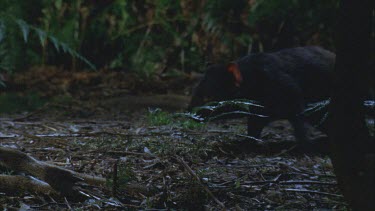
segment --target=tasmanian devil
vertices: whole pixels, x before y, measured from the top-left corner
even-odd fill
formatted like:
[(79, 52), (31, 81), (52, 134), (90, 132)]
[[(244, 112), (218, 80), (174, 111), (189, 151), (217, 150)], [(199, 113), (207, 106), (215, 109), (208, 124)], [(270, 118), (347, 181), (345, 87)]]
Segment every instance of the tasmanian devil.
[(286, 49), (271, 53), (261, 53), (251, 54), (225, 65), (213, 65), (208, 67), (203, 78), (193, 92), (193, 96), (189, 108), (202, 105), (209, 101), (215, 101), (228, 100), (238, 98), (244, 98), (258, 101), (265, 106), (265, 111), (271, 118), (261, 118), (249, 117), (248, 122), (248, 133), (250, 136), (259, 137), (263, 127), (271, 121), (277, 119), (288, 119), (294, 128), (296, 139), (303, 142), (307, 141), (305, 120), (302, 113), (307, 103), (313, 102), (325, 99), (329, 97), (332, 78), (332, 72), (335, 60), (335, 54), (320, 47), (311, 46), (309, 47), (301, 47)]

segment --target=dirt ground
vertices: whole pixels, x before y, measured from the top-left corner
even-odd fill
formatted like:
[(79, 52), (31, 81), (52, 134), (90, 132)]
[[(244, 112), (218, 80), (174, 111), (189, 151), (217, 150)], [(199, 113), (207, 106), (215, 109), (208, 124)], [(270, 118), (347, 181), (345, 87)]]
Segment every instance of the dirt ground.
[[(253, 148), (252, 141), (243, 136), (246, 132), (245, 119), (223, 120), (200, 125), (173, 115), (184, 110), (189, 98), (183, 89), (178, 93), (150, 93), (143, 95), (129, 91), (119, 85), (116, 90), (104, 86), (100, 94), (81, 89), (81, 96), (93, 95), (83, 100), (76, 96), (68, 103), (48, 103), (40, 108), (28, 113), (2, 114), (0, 118), (0, 146), (21, 150), (39, 160), (82, 173), (103, 177), (108, 181), (106, 187), (81, 186), (85, 199), (79, 201), (67, 198), (54, 198), (46, 194), (27, 192), (19, 194), (0, 193), (0, 203), (3, 209), (44, 210), (85, 209), (134, 210), (158, 210), (177, 209), (194, 210), (316, 210), (329, 209), (346, 210), (347, 206), (339, 190), (330, 160), (326, 153), (304, 152), (293, 147), (279, 148)], [(290, 125), (284, 120), (273, 123), (262, 132), (262, 143), (295, 143)], [(0, 169), (5, 174), (21, 174), (7, 169)], [(159, 112), (151, 108), (157, 107), (167, 112)], [(322, 136), (317, 132), (313, 132), (314, 136)], [(110, 90), (107, 96), (103, 90)]]

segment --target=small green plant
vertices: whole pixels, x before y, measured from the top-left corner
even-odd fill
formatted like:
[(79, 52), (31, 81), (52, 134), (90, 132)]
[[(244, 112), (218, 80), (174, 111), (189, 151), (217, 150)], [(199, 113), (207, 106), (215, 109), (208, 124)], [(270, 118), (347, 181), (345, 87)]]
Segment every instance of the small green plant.
[(156, 126), (167, 125), (172, 123), (172, 117), (169, 113), (165, 112), (158, 108), (153, 110), (150, 109), (148, 114), (147, 116), (148, 122), (152, 125)]
[(168, 125), (172, 124), (176, 126), (180, 127), (184, 129), (196, 129), (200, 128), (205, 125), (201, 122), (195, 121), (191, 119), (187, 119), (186, 116), (182, 116), (181, 114), (174, 114), (174, 115), (167, 112), (162, 111), (161, 109), (155, 109), (153, 110), (149, 110), (147, 117), (149, 123), (154, 126)]
[(201, 128), (205, 125), (201, 122), (199, 122), (189, 119), (185, 120), (181, 120), (179, 121), (183, 129), (188, 129), (192, 130)]

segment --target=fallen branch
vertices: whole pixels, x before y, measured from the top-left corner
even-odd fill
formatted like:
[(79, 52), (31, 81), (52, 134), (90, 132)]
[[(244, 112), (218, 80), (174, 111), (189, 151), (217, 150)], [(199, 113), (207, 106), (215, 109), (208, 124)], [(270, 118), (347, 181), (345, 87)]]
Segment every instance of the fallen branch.
[[(46, 162), (39, 161), (24, 153), (11, 149), (0, 147), (0, 165), (5, 167), (11, 169), (16, 172), (24, 172), (33, 176), (49, 184), (54, 190), (59, 191), (62, 195), (66, 196), (70, 196), (78, 194), (78, 192), (76, 189), (77, 182), (83, 182), (88, 184), (97, 186), (105, 184), (105, 179), (103, 178), (88, 175), (79, 173), (46, 163)], [(13, 184), (13, 189), (16, 190), (24, 188), (25, 187), (20, 186), (22, 183), (12, 183), (13, 177), (9, 181), (9, 187)], [(34, 184), (40, 186), (36, 189), (44, 189), (46, 188), (44, 183), (37, 184), (33, 183)], [(6, 179), (2, 182), (6, 183), (8, 181)], [(23, 184), (26, 184), (28, 183), (25, 180)]]
[[(169, 136), (171, 132), (156, 132), (132, 134), (131, 133), (125, 134), (127, 133), (119, 133), (104, 131), (97, 131), (99, 132), (78, 133), (55, 134), (35, 134), (35, 135), (22, 132), (19, 134), (6, 135), (2, 135), (1, 134), (0, 139), (17, 138), (23, 136), (36, 139), (45, 138), (50, 138), (69, 137), (96, 137), (102, 135), (118, 136), (125, 137), (133, 137), (154, 136)], [(186, 134), (193, 135), (209, 134), (216, 133), (230, 133), (230, 131), (223, 131), (211, 130), (213, 131), (199, 132), (189, 132)]]
[(34, 193), (45, 194), (53, 196), (57, 196), (58, 194), (50, 185), (44, 182), (31, 177), (28, 177), (16, 175), (0, 175), (0, 191), (6, 193), (22, 193), (26, 191)]

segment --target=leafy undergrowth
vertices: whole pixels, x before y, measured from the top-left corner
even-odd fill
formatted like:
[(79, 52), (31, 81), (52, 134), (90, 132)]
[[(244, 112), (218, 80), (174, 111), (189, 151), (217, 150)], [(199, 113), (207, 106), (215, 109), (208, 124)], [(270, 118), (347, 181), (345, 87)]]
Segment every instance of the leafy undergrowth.
[[(90, 187), (90, 196), (82, 201), (76, 202), (33, 193), (13, 194), (0, 194), (0, 203), (3, 209), (10, 209), (14, 208), (55, 210), (60, 209), (96, 209), (100, 208), (111, 209), (179, 209), (216, 210), (225, 208), (233, 210), (275, 210), (348, 209), (337, 187), (336, 181), (330, 161), (326, 155), (298, 153), (291, 150), (275, 152), (271, 150), (256, 151), (243, 143), (250, 142), (240, 135), (245, 133), (245, 121), (240, 119), (202, 125), (188, 120), (174, 117), (171, 113), (154, 110), (141, 109), (135, 112), (95, 116), (87, 118), (70, 114), (71, 108), (58, 108), (59, 116), (52, 114), (56, 108), (50, 105), (38, 112), (25, 117), (10, 115), (1, 118), (0, 125), (1, 130), (0, 134), (1, 146), (19, 149), (38, 159), (76, 171), (108, 178), (108, 187)], [(286, 140), (293, 141), (290, 126), (284, 122), (277, 122), (263, 131), (263, 142), (282, 142)]]

